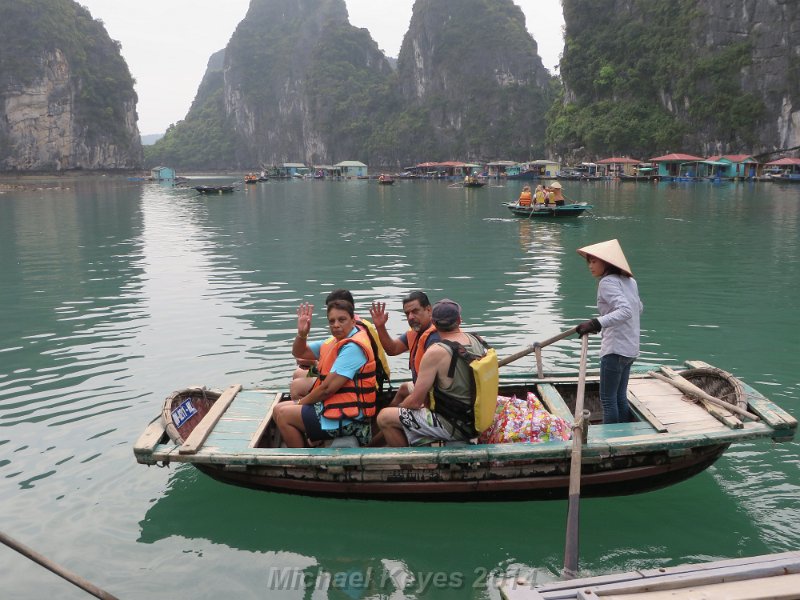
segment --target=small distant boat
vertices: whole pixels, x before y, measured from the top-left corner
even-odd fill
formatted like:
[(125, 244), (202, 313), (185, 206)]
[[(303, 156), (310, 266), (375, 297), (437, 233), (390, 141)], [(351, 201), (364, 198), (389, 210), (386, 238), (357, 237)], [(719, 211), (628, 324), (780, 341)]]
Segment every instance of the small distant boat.
[(391, 185), (394, 183), (394, 179), (389, 175), (383, 174), (381, 174), (378, 178), (377, 180), (380, 185)]
[(213, 186), (204, 186), (196, 186), (192, 188), (202, 194), (220, 194), (231, 193), (235, 191), (235, 185)]
[(482, 187), (486, 185), (486, 183), (481, 181), (475, 176), (469, 176), (465, 178), (463, 183), (463, 187), (470, 188), (478, 188)]
[(244, 181), (246, 184), (253, 184), (257, 183), (259, 179), (257, 175), (253, 173), (250, 173), (246, 175), (245, 174)]
[(521, 206), (514, 202), (503, 203), (515, 216), (527, 218), (554, 218), (575, 217), (579, 216), (589, 209), (594, 207), (586, 203), (573, 203), (561, 205), (551, 205)]

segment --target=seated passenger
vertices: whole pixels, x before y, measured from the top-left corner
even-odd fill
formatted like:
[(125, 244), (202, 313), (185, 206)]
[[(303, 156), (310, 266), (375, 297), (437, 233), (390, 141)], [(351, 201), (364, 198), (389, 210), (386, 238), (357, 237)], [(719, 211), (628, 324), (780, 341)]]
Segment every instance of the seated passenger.
[[(471, 439), (473, 425), (452, 416), (453, 405), (468, 407), (474, 404), (472, 389), (472, 375), (469, 364), (464, 360), (456, 360), (451, 342), (462, 345), (467, 351), (475, 355), (483, 356), (487, 350), (479, 337), (460, 331), (460, 306), (454, 302), (446, 299), (435, 303), (432, 312), (432, 319), (441, 339), (430, 347), (423, 356), (417, 380), (410, 395), (397, 407), (387, 407), (378, 414), (378, 424), (389, 446), (397, 447), (429, 442), (435, 440), (450, 441)], [(430, 410), (429, 393), (433, 389), (435, 401), (434, 409)], [(493, 395), (496, 401), (496, 389)]]
[[(316, 360), (297, 359), (297, 367), (293, 373), (290, 388), (291, 399), (296, 400), (308, 394), (318, 374), (316, 367)], [(362, 319), (355, 314), (356, 325), (361, 329), (365, 329), (370, 335), (373, 350), (378, 360), (378, 387), (381, 388), (383, 383), (389, 380), (390, 376), (388, 361), (380, 341), (378, 333), (370, 322)], [(352, 294), (349, 290), (340, 288), (329, 293), (325, 300), (326, 306), (334, 300), (345, 300), (354, 306), (354, 300)], [(332, 337), (325, 341), (332, 342)]]
[(532, 198), (533, 198), (531, 190), (529, 186), (525, 185), (523, 188), (518, 200), (518, 206), (525, 207), (530, 207), (532, 202)]
[(304, 303), (298, 308), (297, 334), (292, 347), (292, 354), (299, 359), (318, 359), (319, 375), (308, 394), (298, 400), (280, 402), (275, 407), (273, 415), (286, 446), (292, 448), (304, 447), (306, 438), (310, 443), (321, 442), (337, 437), (355, 435), (360, 445), (367, 445), (371, 438), (371, 426), (369, 420), (375, 413), (377, 384), (376, 379), (376, 360), (368, 333), (356, 326), (353, 305), (345, 300), (333, 300), (326, 308), (332, 340), (321, 340), (309, 344), (307, 340), (314, 306)]
[(534, 195), (534, 201), (536, 205), (544, 205), (546, 198), (547, 194), (545, 190), (541, 184), (536, 187)]

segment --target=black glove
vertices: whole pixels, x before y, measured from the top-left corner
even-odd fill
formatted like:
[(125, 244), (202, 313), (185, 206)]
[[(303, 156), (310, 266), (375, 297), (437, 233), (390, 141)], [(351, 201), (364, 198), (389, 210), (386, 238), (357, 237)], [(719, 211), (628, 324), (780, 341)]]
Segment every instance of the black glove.
[(601, 331), (602, 327), (598, 319), (594, 318), (578, 325), (576, 329), (577, 334), (580, 336), (593, 333), (597, 333)]

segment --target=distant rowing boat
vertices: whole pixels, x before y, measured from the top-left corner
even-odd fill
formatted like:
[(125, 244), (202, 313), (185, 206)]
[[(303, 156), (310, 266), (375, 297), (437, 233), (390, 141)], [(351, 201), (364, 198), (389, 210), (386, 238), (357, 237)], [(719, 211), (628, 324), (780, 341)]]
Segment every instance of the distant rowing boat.
[(572, 203), (559, 206), (555, 205), (521, 206), (514, 202), (503, 203), (515, 216), (527, 218), (553, 218), (576, 217), (582, 214), (587, 210), (594, 207), (586, 203)]
[(223, 186), (196, 186), (192, 188), (202, 194), (220, 194), (231, 193), (235, 191), (235, 185), (227, 185)]

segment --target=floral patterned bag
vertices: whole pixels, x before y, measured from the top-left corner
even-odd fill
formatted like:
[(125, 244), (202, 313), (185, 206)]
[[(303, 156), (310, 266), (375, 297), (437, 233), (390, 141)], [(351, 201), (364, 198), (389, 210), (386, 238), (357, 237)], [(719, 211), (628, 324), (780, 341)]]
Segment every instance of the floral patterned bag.
[(480, 435), (478, 443), (503, 443), (526, 442), (532, 443), (556, 440), (569, 440), (571, 436), (570, 424), (562, 418), (549, 413), (533, 392), (528, 392), (527, 399), (519, 399), (514, 396), (510, 397), (498, 396), (494, 420), (491, 426)]

